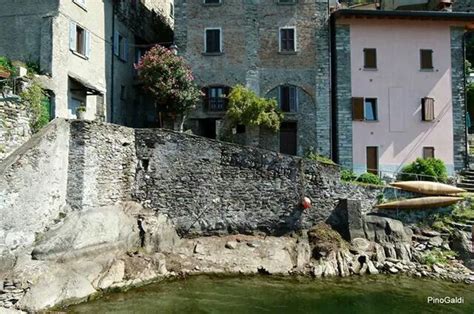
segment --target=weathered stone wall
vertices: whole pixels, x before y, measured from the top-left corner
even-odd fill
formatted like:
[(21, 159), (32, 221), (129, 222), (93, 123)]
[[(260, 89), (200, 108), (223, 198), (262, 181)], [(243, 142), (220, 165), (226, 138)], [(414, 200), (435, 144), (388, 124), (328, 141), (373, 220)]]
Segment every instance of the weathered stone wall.
[(85, 209), (116, 204), (119, 201), (129, 200), (134, 181), (136, 161), (135, 160), (134, 129), (108, 124), (89, 123), (84, 121), (71, 121), (71, 127), (69, 145), (69, 161), (67, 191), (67, 202), (74, 209)]
[(66, 189), (68, 178), (67, 170), (68, 166), (69, 132), (69, 124), (63, 120), (56, 120), (36, 134), (26, 143), (10, 155), (0, 163), (0, 268), (7, 266), (13, 261), (11, 252), (31, 244), (35, 241), (35, 234), (41, 232), (63, 213), (67, 213), (66, 202)]
[(453, 11), (474, 12), (474, 0), (455, 0), (453, 4)]
[[(136, 148), (140, 166), (137, 170), (137, 185), (135, 195), (136, 200), (157, 211), (169, 215), (176, 225), (180, 233), (186, 236), (234, 233), (253, 233), (259, 231), (274, 235), (278, 235), (309, 227), (319, 221), (329, 220), (337, 224), (337, 209), (340, 199), (350, 198), (361, 200), (363, 211), (370, 209), (375, 201), (379, 189), (367, 189), (354, 185), (342, 183), (339, 179), (339, 172), (337, 166), (326, 166), (307, 160), (260, 149), (239, 146), (169, 131), (149, 130), (136, 130)], [(313, 200), (313, 207), (305, 212), (299, 204), (303, 196), (307, 196)]]
[(16, 149), (26, 142), (31, 136), (30, 119), (30, 115), (26, 107), (15, 97), (10, 98), (0, 98), (0, 161), (3, 159)]

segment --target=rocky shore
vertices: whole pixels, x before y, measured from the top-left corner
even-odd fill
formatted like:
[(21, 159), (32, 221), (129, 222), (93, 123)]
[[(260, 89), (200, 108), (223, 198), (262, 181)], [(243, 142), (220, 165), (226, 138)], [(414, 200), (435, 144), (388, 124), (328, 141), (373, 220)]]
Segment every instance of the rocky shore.
[[(18, 257), (14, 269), (0, 280), (0, 308), (33, 312), (61, 305), (80, 302), (113, 289), (124, 289), (171, 277), (183, 277), (196, 274), (234, 274), (301, 275), (314, 277), (351, 276), (386, 274), (436, 278), (466, 284), (474, 284), (474, 272), (466, 267), (454, 255), (442, 255), (450, 250), (447, 235), (432, 231), (406, 227), (399, 221), (381, 216), (365, 216), (361, 225), (363, 237), (355, 237), (350, 241), (345, 240), (327, 224), (321, 223), (308, 230), (302, 230), (282, 237), (268, 236), (263, 234), (210, 236), (189, 239), (179, 237), (174, 227), (166, 217), (144, 209), (136, 203), (125, 203), (112, 208), (108, 207), (71, 215), (38, 239), (34, 249)], [(357, 234), (357, 230), (351, 230), (351, 234)], [(434, 253), (436, 258), (430, 259)]]

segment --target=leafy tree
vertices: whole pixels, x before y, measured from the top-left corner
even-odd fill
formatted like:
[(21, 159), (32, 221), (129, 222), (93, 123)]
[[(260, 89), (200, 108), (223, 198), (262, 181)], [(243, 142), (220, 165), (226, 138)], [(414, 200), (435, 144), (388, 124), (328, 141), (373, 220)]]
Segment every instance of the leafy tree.
[(155, 99), (158, 111), (168, 113), (174, 120), (180, 115), (180, 131), (182, 131), (186, 116), (195, 106), (202, 94), (194, 81), (194, 77), (190, 68), (181, 57), (177, 56), (170, 50), (161, 46), (156, 45), (147, 52), (135, 66), (139, 73), (139, 79), (143, 84), (145, 90), (149, 92)]
[(236, 85), (232, 90), (228, 96), (229, 102), (227, 113), (227, 117), (234, 126), (239, 124), (251, 126), (264, 126), (276, 132), (279, 130), (283, 115), (279, 108), (275, 99), (268, 99), (257, 96), (254, 92), (241, 85)]
[(447, 182), (447, 172), (446, 167), (443, 161), (439, 159), (433, 158), (421, 159), (423, 158), (417, 158), (416, 161), (404, 167), (398, 178), (403, 181), (418, 180), (430, 181)]
[(22, 100), (29, 105), (29, 109), (31, 113), (30, 126), (34, 134), (42, 128), (49, 122), (49, 112), (45, 94), (43, 89), (37, 81), (33, 80), (30, 86), (24, 91), (20, 95)]

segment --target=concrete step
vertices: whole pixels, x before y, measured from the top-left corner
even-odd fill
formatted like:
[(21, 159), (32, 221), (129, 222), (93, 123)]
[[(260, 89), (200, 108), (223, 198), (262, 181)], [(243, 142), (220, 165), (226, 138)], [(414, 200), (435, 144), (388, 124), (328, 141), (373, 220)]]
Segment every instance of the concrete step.
[(470, 191), (470, 189), (474, 190), (474, 183), (470, 183), (460, 182), (462, 183), (458, 183), (456, 186), (460, 188), (466, 189), (466, 190)]
[(449, 222), (450, 225), (455, 228), (461, 230), (469, 232), (473, 231), (472, 230), (472, 225), (465, 224), (461, 223), (453, 222)]

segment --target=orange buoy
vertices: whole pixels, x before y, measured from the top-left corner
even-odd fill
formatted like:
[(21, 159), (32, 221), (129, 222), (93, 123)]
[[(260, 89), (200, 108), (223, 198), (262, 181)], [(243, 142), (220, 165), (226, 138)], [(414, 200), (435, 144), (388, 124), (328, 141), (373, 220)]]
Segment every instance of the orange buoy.
[(308, 197), (304, 197), (302, 201), (302, 205), (304, 209), (307, 209), (311, 207), (311, 201)]

